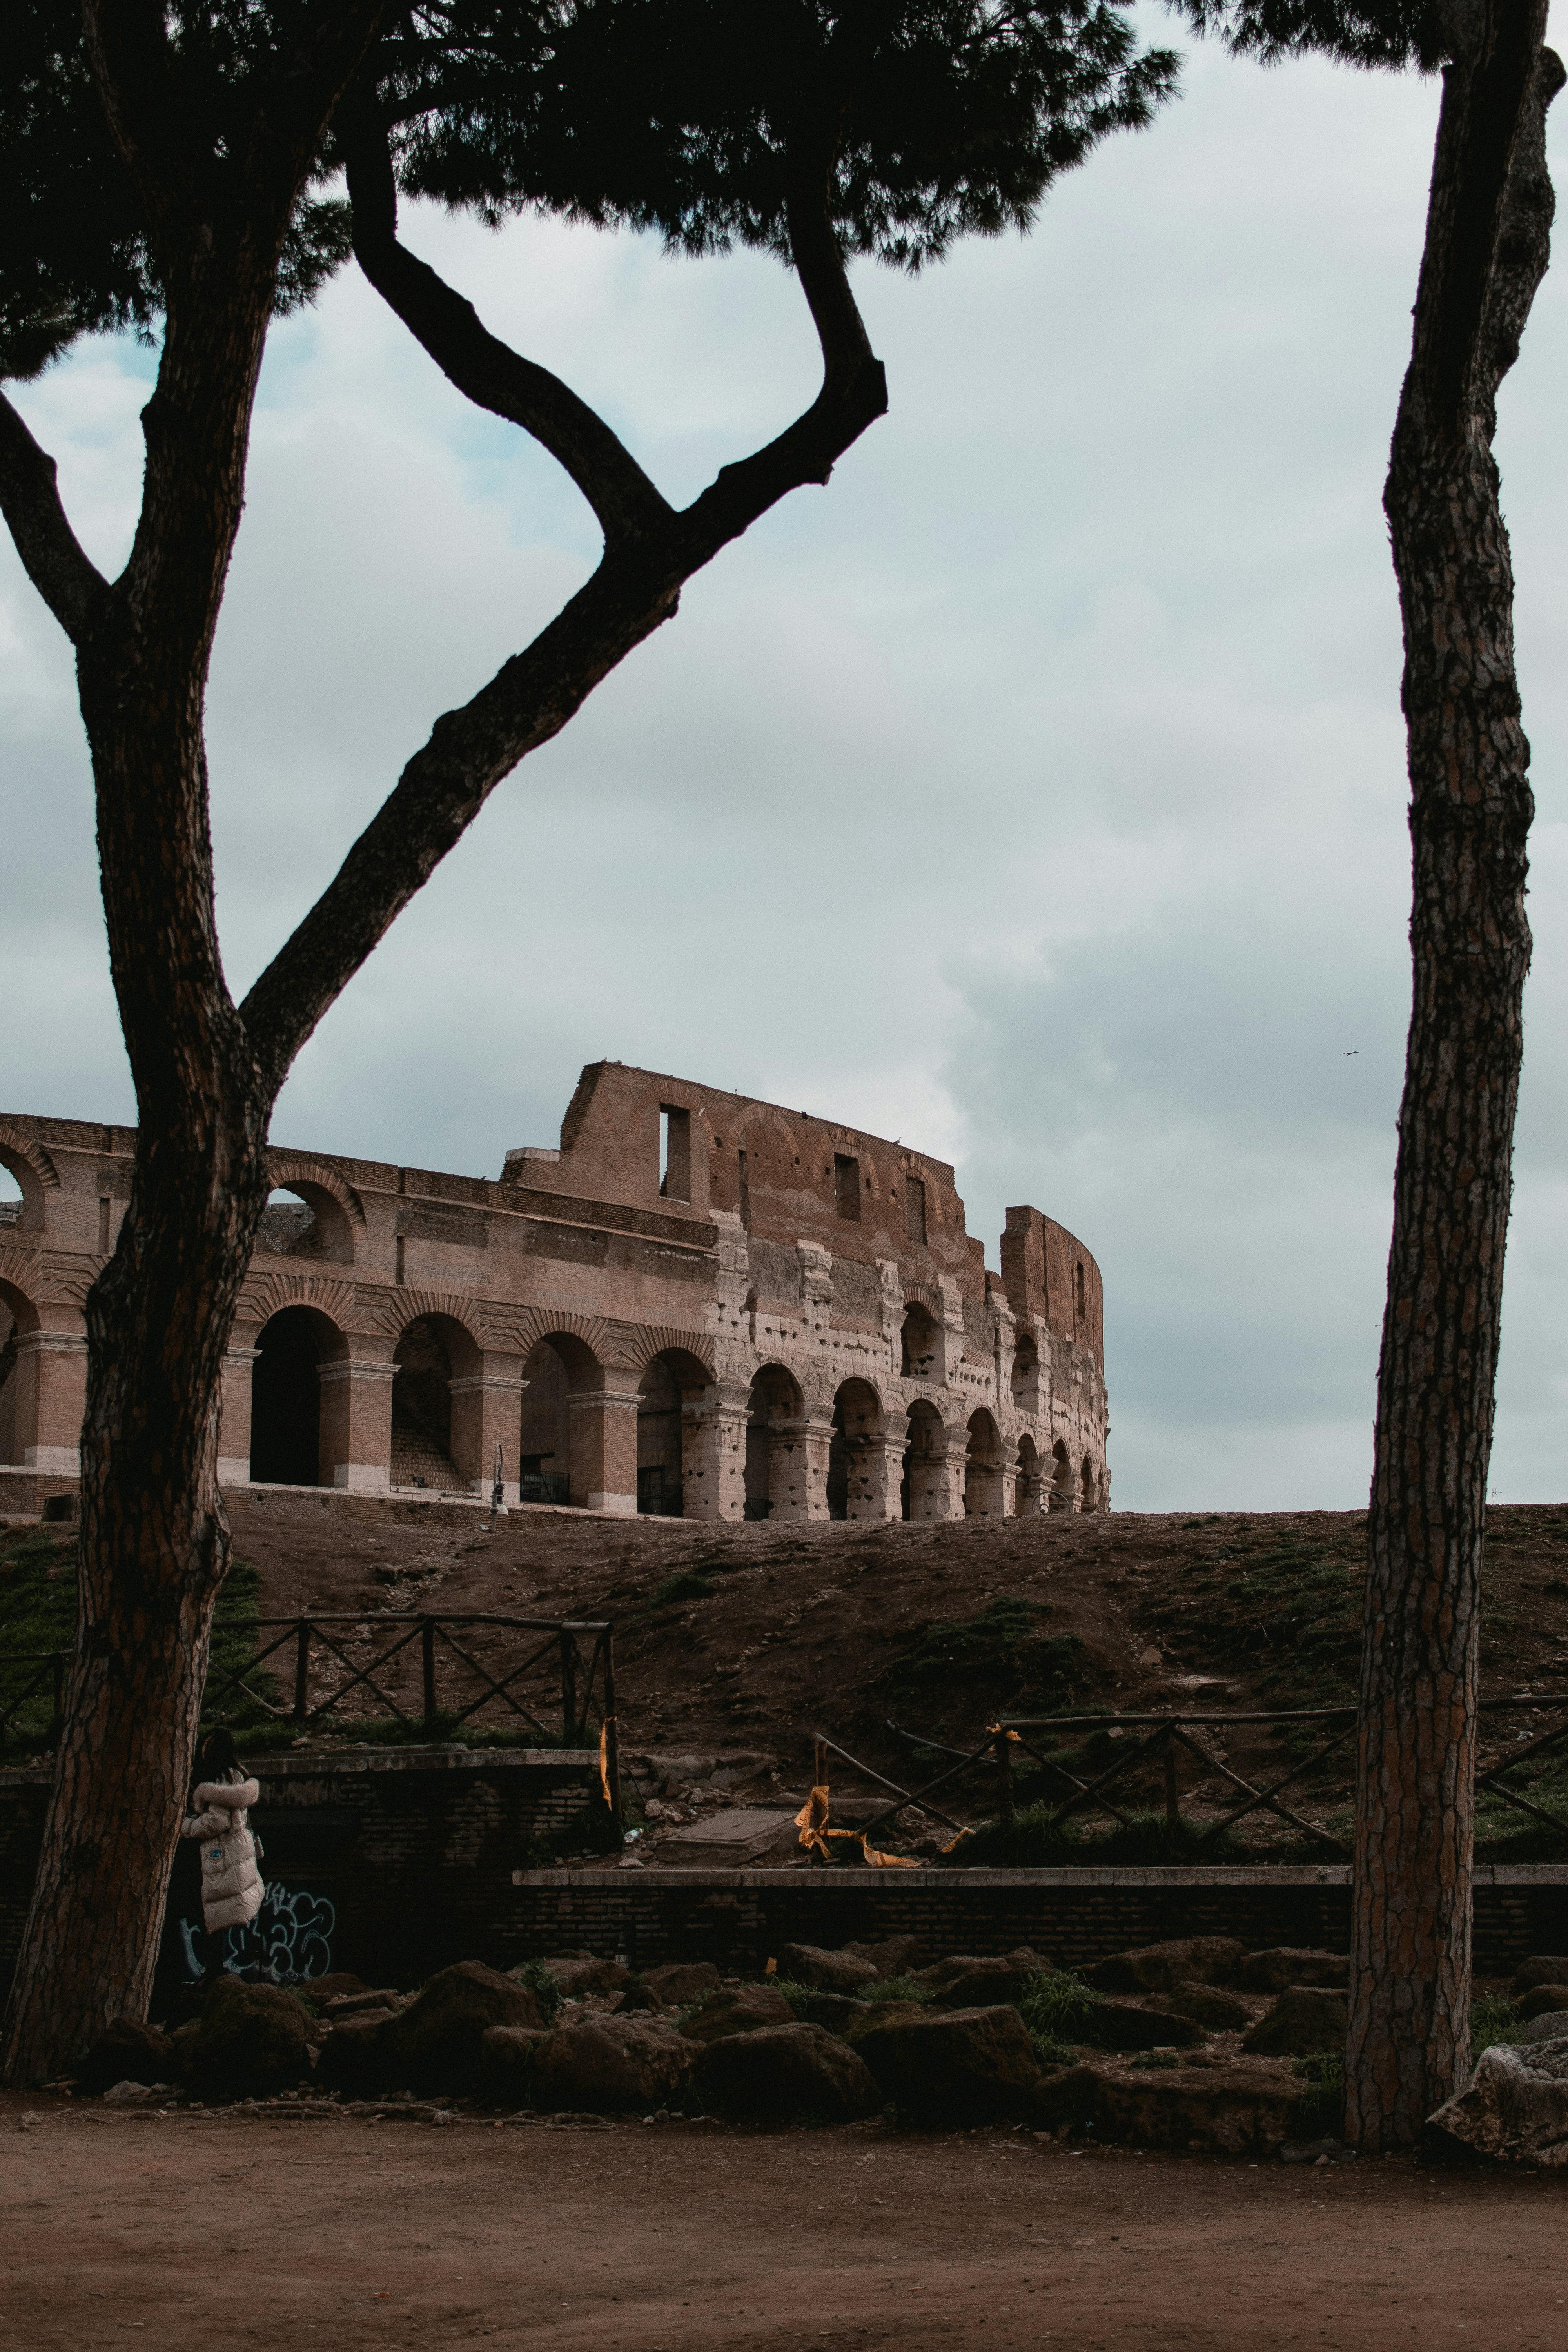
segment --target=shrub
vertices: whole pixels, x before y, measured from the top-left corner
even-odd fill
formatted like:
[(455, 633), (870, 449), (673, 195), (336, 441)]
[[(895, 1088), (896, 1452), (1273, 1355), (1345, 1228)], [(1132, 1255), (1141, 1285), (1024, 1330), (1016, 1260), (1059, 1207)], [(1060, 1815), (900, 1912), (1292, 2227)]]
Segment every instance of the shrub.
[(529, 1959), (505, 1971), (511, 1980), (531, 1990), (538, 2000), (543, 2022), (548, 2025), (552, 2023), (563, 1999), (560, 1984), (555, 1976), (538, 1960)]
[(1063, 2063), (1062, 2057), (1043, 2058), (1043, 2044), (1066, 2054), (1071, 2044), (1094, 2044), (1095, 2012), (1101, 2007), (1101, 1997), (1074, 1973), (1051, 1971), (1035, 1974), (1025, 1984), (1019, 2007), (1043, 2063)]
[(1472, 2064), (1478, 2060), (1483, 2049), (1510, 2040), (1519, 2028), (1520, 2021), (1516, 2005), (1505, 1996), (1482, 1994), (1473, 2000), (1470, 2015), (1470, 2042)]

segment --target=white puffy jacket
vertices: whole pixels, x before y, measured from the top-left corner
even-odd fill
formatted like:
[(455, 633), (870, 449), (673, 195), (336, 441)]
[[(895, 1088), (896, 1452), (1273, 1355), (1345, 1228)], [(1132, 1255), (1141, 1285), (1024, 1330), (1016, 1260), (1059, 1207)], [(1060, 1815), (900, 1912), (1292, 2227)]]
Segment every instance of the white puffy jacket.
[(210, 1931), (245, 1925), (258, 1913), (265, 1890), (257, 1865), (255, 1841), (247, 1824), (247, 1809), (259, 1801), (259, 1784), (231, 1770), (222, 1781), (199, 1783), (193, 1801), (201, 1810), (184, 1822), (182, 1836), (201, 1839), (202, 1895), (205, 1926)]

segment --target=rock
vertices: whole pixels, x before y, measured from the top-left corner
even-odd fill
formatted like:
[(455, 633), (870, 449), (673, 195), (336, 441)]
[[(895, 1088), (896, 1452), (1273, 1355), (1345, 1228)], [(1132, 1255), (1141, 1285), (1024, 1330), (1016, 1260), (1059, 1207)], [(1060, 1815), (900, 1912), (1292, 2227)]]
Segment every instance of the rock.
[(1294, 1985), (1282, 1991), (1268, 2012), (1244, 2037), (1242, 2048), (1250, 2053), (1280, 2056), (1302, 2056), (1316, 2053), (1342, 2051), (1348, 2028), (1348, 2000), (1345, 1993), (1310, 1985)]
[(315, 2080), (320, 2088), (355, 2097), (372, 2095), (386, 2080), (386, 2062), (379, 2041), (383, 2028), (391, 2021), (389, 2011), (359, 2014), (334, 2027), (324, 2042), (318, 2059)]
[(323, 2004), (329, 2004), (341, 1998), (352, 1998), (364, 1993), (368, 1990), (361, 1977), (348, 1971), (333, 1971), (309, 1981), (308, 1989), (312, 1998)]
[(178, 2060), (173, 2038), (160, 2028), (126, 2018), (116, 2020), (94, 2041), (74, 2078), (78, 2091), (83, 2095), (100, 2096), (124, 2080), (153, 2081), (168, 2077), (178, 2072)]
[(657, 2013), (665, 2006), (644, 1978), (634, 1974), (612, 2003), (612, 2014)]
[(398, 2006), (398, 1996), (394, 1990), (386, 1989), (382, 1990), (368, 1990), (327, 2000), (321, 2006), (321, 2014), (327, 2021), (335, 2025), (351, 2016), (371, 2012), (394, 2013)]
[(1282, 1947), (1252, 1952), (1244, 1958), (1237, 1981), (1241, 1989), (1259, 1992), (1279, 1992), (1289, 1987), (1300, 1985), (1348, 1989), (1349, 1956), (1312, 1948)]
[(791, 2004), (792, 2013), (797, 2021), (811, 2022), (836, 2035), (845, 2036), (856, 2023), (869, 2013), (873, 2005), (847, 1995), (812, 1990), (797, 1997)]
[(123, 2079), (108, 2087), (101, 2095), (105, 2105), (137, 2105), (150, 2104), (155, 2096), (153, 2087), (131, 2079)]
[(920, 2019), (931, 2015), (933, 2011), (931, 2005), (912, 2001), (885, 2001), (875, 2003), (858, 2003), (855, 2005), (862, 2013), (845, 2030), (845, 2038), (855, 2045), (863, 2031), (871, 2026)]
[(706, 1998), (679, 2029), (684, 2037), (697, 2042), (707, 2042), (773, 2025), (795, 2022), (795, 2014), (784, 1996), (771, 1982), (716, 1991)]
[(1162, 1996), (1163, 2006), (1168, 2012), (1191, 2020), (1210, 2033), (1246, 2029), (1251, 2022), (1249, 2011), (1233, 1995), (1203, 1984), (1187, 1984)]
[(1279, 2159), (1288, 2165), (1335, 2163), (1357, 2160), (1357, 2151), (1342, 2141), (1330, 2137), (1305, 2143), (1286, 2142), (1278, 2150)]
[(700, 2000), (709, 1991), (718, 1990), (721, 1981), (718, 1969), (710, 1962), (669, 1963), (645, 1972), (644, 1982), (663, 2005), (673, 2008), (684, 2007)]
[(497, 2025), (486, 2029), (480, 2039), (480, 2058), (476, 2095), (482, 2104), (491, 2106), (515, 2108), (532, 2104), (534, 2061), (538, 2049), (550, 2036), (545, 2029), (522, 2026)]
[(704, 2107), (733, 2117), (776, 2122), (801, 2116), (834, 2124), (875, 2114), (884, 2103), (876, 2080), (863, 2058), (821, 2026), (792, 2021), (712, 2042), (701, 2053), (694, 2083)]
[(679, 2093), (698, 2057), (696, 2045), (662, 2020), (591, 2014), (557, 2028), (533, 2052), (534, 2104), (545, 2110), (577, 2108), (591, 2112), (647, 2111), (667, 2104)]
[(531, 1989), (475, 1960), (454, 1963), (430, 1979), (415, 2000), (380, 2032), (377, 2051), (388, 2082), (423, 2095), (452, 2095), (466, 2088), (478, 2077), (482, 2033), (493, 2024), (542, 2027), (545, 2022), (537, 1994)]
[(986, 2121), (1026, 2113), (1039, 2080), (1039, 2064), (1019, 2011), (1008, 2004), (959, 2011), (931, 2010), (877, 2018), (859, 2026), (854, 2046), (870, 2068), (883, 2096), (915, 2119), (934, 2122)]
[(1202, 2024), (1168, 2008), (1153, 2008), (1121, 2000), (1102, 2000), (1089, 2013), (1078, 2038), (1082, 2043), (1107, 2051), (1139, 2052), (1163, 2047), (1193, 2047), (1204, 2042)]
[(1559, 1983), (1568, 1984), (1568, 1957), (1536, 1955), (1526, 1959), (1517, 1971), (1510, 1988), (1510, 1996), (1517, 1999), (1542, 1984)]
[(1508, 2044), (1517, 2047), (1527, 2047), (1568, 2035), (1568, 2005), (1562, 2009), (1539, 2013), (1526, 2024), (1502, 2038)]
[(875, 1942), (851, 1942), (841, 1948), (850, 1956), (869, 1960), (883, 1979), (906, 1975), (918, 1963), (921, 1947), (919, 1937), (911, 1934), (892, 1936)]
[(1047, 1963), (1027, 1948), (1003, 1957), (971, 1960), (935, 1991), (935, 1999), (945, 2007), (983, 2006), (998, 2002), (1020, 2002), (1030, 1979), (1040, 1973), (1054, 1973)]
[(1123, 1994), (1168, 1991), (1182, 1984), (1194, 1982), (1214, 1984), (1230, 1982), (1242, 1960), (1246, 1948), (1237, 1939), (1224, 1937), (1194, 1937), (1178, 1938), (1111, 1956), (1084, 1971), (1086, 1981), (1098, 1991)]
[(852, 1995), (861, 1988), (878, 1980), (879, 1970), (871, 1961), (840, 1951), (830, 1951), (807, 1945), (791, 1943), (782, 1947), (777, 1956), (777, 1972), (781, 1978), (810, 1985), (817, 1990)]
[(540, 1964), (555, 1978), (563, 1999), (579, 2000), (586, 1996), (619, 1990), (630, 1981), (630, 1971), (617, 1961), (584, 1953), (545, 1959)]
[(1036, 2121), (1043, 2128), (1089, 2132), (1098, 2140), (1163, 2148), (1258, 2158), (1268, 2156), (1289, 2138), (1302, 2086), (1277, 2070), (1235, 2066), (1199, 2070), (1184, 2066), (1160, 2073), (1124, 2073), (1088, 2062), (1042, 2082), (1035, 2102)]
[(1458, 2152), (1553, 2168), (1568, 2167), (1568, 2035), (1522, 2048), (1504, 2044), (1483, 2050), (1468, 2087), (1437, 2109), (1427, 2122), (1427, 2144), (1432, 2154)]
[(656, 1858), (660, 1866), (705, 1869), (772, 1866), (798, 1853), (798, 1835), (794, 1812), (773, 1809), (746, 1808), (722, 1810), (664, 1837), (657, 1848)]
[(226, 1973), (209, 1993), (190, 2047), (187, 2074), (191, 2087), (203, 2100), (218, 2101), (267, 2096), (295, 2084), (309, 2074), (308, 2049), (311, 2022), (299, 2000), (279, 1988), (245, 1982)]
[(1551, 1982), (1537, 1984), (1518, 2000), (1519, 2014), (1522, 2021), (1529, 2022), (1554, 2010), (1568, 2008), (1568, 1983)]

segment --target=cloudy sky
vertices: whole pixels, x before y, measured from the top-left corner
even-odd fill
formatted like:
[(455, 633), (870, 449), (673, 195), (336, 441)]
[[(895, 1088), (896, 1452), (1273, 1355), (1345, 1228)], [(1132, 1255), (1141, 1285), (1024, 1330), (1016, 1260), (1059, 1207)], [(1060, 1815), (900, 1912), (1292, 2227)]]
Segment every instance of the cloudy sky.
[[(992, 1264), (1005, 1204), (1031, 1201), (1080, 1234), (1105, 1270), (1114, 1502), (1122, 1507), (1356, 1506), (1364, 1500), (1406, 998), (1408, 872), (1396, 605), (1379, 500), (1421, 239), (1436, 87), (1304, 65), (1266, 74), (1200, 48), (1156, 129), (1108, 145), (1055, 194), (1029, 238), (970, 246), (914, 283), (867, 266), (857, 279), (892, 404), (825, 489), (799, 493), (687, 588), (681, 611), (498, 796), (308, 1046), (274, 1121), (279, 1141), (494, 1175), (509, 1145), (552, 1142), (580, 1065), (607, 1055), (786, 1102), (950, 1156)], [(592, 520), (570, 487), (518, 434), (468, 409), (352, 270), (271, 340), (253, 444), (248, 503), (216, 654), (210, 733), (224, 951), (238, 993), (300, 917), (442, 707), (464, 699), (560, 605), (595, 561)], [(637, 239), (524, 223), (498, 236), (423, 212), (405, 229), (508, 337), (595, 401), (676, 499), (778, 428), (815, 391), (814, 344), (797, 289), (769, 261), (674, 262)], [(1503, 402), (1499, 449), (1518, 575), (1520, 657), (1537, 795), (1529, 1022), (1493, 1487), (1501, 1500), (1562, 1499), (1568, 1372), (1563, 1014), (1568, 1011), (1568, 498), (1555, 430), (1568, 364), (1568, 268), (1547, 280)], [(2, 1101), (59, 1117), (132, 1118), (95, 894), (89, 785), (65, 646), (5, 547), (0, 551)], [(95, 344), (20, 395), (91, 553), (117, 569), (134, 519), (149, 359), (128, 344)]]

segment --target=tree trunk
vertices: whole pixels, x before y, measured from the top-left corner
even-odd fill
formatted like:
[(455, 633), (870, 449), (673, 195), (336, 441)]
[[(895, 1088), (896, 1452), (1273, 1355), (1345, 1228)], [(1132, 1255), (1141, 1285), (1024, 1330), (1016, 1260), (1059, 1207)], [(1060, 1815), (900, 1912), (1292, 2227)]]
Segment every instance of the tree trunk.
[(1491, 448), (1497, 385), (1513, 358), (1546, 259), (1552, 196), (1544, 162), (1544, 114), (1563, 69), (1542, 46), (1542, 0), (1490, 0), (1476, 49), (1446, 69), (1415, 332), (1384, 493), (1403, 616), (1413, 860), (1413, 991), (1378, 1393), (1363, 1641), (1346, 2120), (1349, 2139), (1369, 2151), (1407, 2146), (1467, 2073), (1480, 1567), (1530, 934), (1523, 907), (1531, 802), (1514, 664), (1511, 570)]

